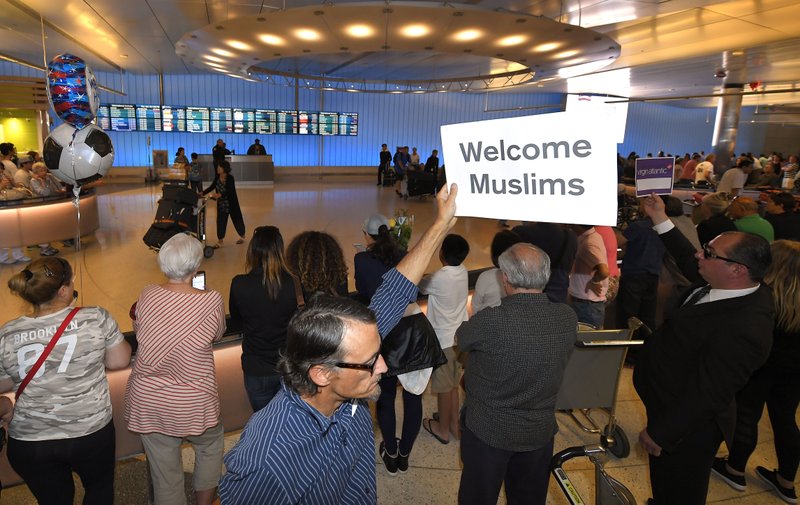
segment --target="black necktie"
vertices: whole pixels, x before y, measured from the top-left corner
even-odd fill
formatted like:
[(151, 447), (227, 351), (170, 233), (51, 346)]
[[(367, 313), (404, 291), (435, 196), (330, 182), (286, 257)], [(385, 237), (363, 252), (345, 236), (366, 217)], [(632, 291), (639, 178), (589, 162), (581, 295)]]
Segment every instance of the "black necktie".
[(708, 294), (712, 289), (710, 285), (706, 285), (701, 288), (695, 291), (686, 301), (683, 305), (688, 306), (697, 304), (700, 300)]

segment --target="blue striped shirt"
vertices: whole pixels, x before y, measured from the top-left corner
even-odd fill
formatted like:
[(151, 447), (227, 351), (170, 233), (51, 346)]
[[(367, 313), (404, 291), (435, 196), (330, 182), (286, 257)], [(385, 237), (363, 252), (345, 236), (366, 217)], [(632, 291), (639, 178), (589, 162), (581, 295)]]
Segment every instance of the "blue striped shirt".
[[(377, 504), (374, 436), (370, 411), (366, 400), (353, 400), (344, 403), (328, 418), (305, 402), (297, 393), (283, 385), (282, 389), (266, 407), (253, 415), (245, 428), (240, 440), (225, 458), (227, 472), (220, 481), (219, 492), (224, 505), (340, 504)], [(387, 335), (401, 318), (409, 302), (416, 299), (417, 288), (393, 268), (383, 276), (384, 281), (373, 297), (370, 308), (375, 312), (381, 337)]]

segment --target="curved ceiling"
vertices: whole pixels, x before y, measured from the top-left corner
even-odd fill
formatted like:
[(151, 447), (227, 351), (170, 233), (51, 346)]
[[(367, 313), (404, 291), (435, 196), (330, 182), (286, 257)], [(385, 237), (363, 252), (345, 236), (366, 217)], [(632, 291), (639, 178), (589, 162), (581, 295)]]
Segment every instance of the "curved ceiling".
[[(600, 85), (579, 79), (572, 89), (579, 85), (587, 92), (611, 85), (623, 96), (665, 98), (714, 93), (722, 82), (713, 76), (723, 64), (724, 50), (744, 50), (746, 54), (745, 80), (760, 84), (758, 90), (790, 89), (800, 85), (800, 45), (796, 25), (800, 15), (800, 3), (795, 0), (733, 0), (727, 1), (653, 0), (465, 0), (472, 6), (491, 11), (511, 12), (537, 16), (596, 30), (621, 44), (620, 56), (607, 70), (598, 75)], [(0, 0), (0, 55), (41, 66), (45, 60), (65, 50), (81, 54), (98, 70), (144, 73), (190, 73), (207, 72), (186, 63), (176, 54), (177, 44), (183, 35), (212, 24), (249, 16), (260, 16), (283, 9), (286, 2), (292, 7), (331, 6), (336, 2), (313, 0), (143, 0), (123, 2), (113, 0)], [(568, 91), (569, 79), (555, 79), (517, 87), (519, 91)], [(770, 95), (749, 101), (758, 104), (800, 102), (800, 93)], [(709, 101), (692, 100), (681, 102), (693, 106), (707, 106)]]

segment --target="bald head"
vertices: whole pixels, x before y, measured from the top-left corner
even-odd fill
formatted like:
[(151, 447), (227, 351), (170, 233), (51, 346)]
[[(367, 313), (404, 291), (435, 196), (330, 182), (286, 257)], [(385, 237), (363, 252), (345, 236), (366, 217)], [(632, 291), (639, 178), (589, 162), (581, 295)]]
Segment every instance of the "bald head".
[(498, 257), (499, 268), (505, 275), (508, 285), (514, 290), (542, 292), (550, 278), (550, 258), (544, 251), (537, 247), (527, 243), (518, 243), (513, 245)]
[(739, 219), (746, 216), (757, 214), (758, 210), (758, 204), (752, 199), (748, 197), (740, 197), (733, 201), (728, 208), (728, 213), (732, 219)]

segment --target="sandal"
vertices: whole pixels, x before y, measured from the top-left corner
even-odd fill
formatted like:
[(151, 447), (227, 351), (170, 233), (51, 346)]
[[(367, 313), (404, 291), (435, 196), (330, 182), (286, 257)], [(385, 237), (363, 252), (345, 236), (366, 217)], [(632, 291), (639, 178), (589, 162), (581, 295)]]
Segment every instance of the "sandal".
[(442, 444), (445, 445), (449, 444), (449, 440), (444, 439), (439, 436), (434, 432), (432, 431), (431, 426), (432, 418), (425, 418), (422, 422), (422, 427), (438, 441)]

